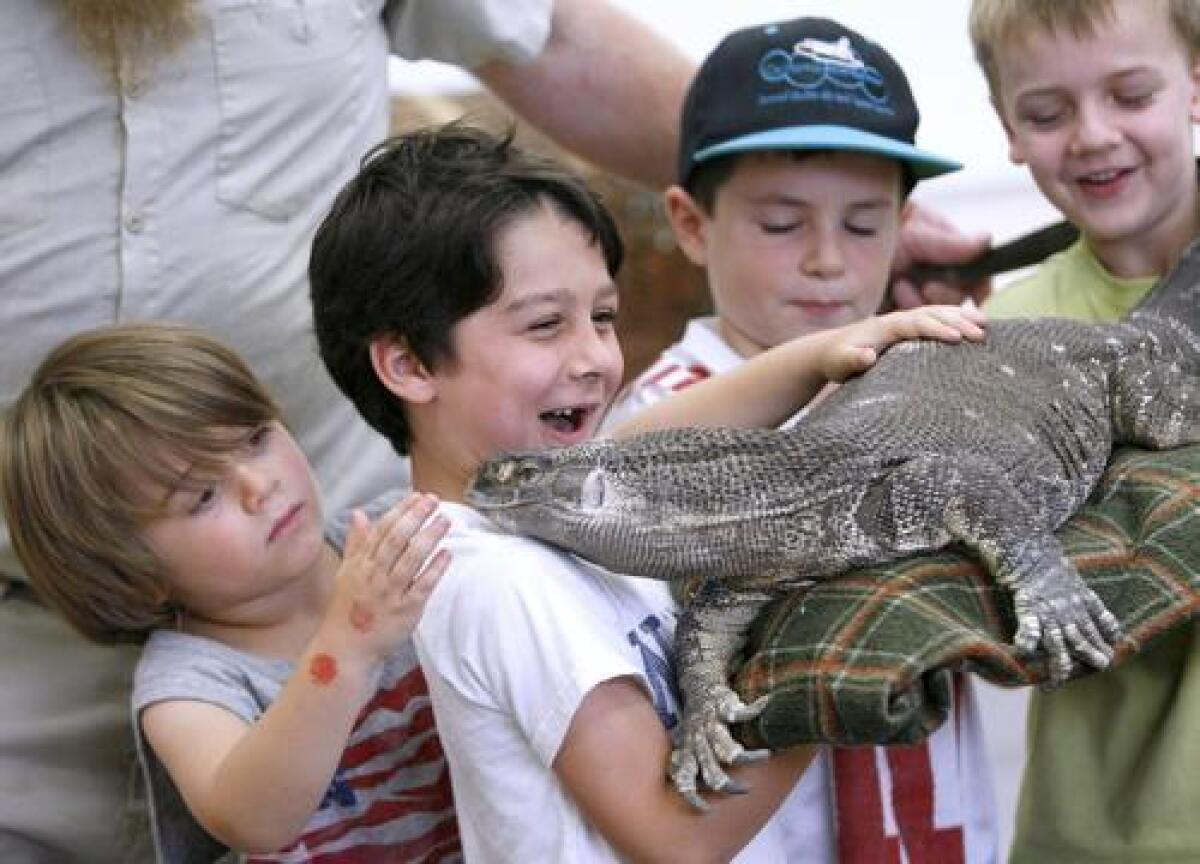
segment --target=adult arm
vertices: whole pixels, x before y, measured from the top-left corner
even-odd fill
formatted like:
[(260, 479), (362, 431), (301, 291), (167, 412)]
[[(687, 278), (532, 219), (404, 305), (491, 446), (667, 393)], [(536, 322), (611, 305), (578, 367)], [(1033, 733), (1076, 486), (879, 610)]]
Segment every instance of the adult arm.
[(530, 62), (490, 61), (472, 71), (521, 116), (568, 149), (609, 170), (658, 189), (672, 181), (683, 97), (696, 66), (673, 44), (606, 0), (556, 0), (548, 39), (541, 53)]
[(623, 859), (637, 862), (728, 861), (757, 834), (799, 779), (815, 753), (813, 748), (801, 747), (773, 754), (769, 759), (733, 769), (731, 775), (749, 789), (744, 795), (712, 795), (708, 812), (696, 811), (669, 783), (666, 772), (671, 745), (644, 689), (634, 678), (626, 676), (605, 681), (590, 691), (577, 710), (552, 766), (589, 823), (605, 837)]
[(753, 357), (735, 369), (697, 383), (625, 420), (612, 430), (613, 437), (620, 438), (657, 429), (688, 426), (776, 427), (809, 402), (829, 381), (841, 381), (870, 367), (886, 347), (900, 340), (933, 339), (954, 343), (966, 338), (981, 339), (983, 315), (977, 310), (952, 306), (925, 306), (915, 309), (870, 317), (844, 326), (810, 334), (789, 341)]
[(900, 240), (893, 266), (889, 300), (895, 308), (913, 308), (925, 304), (957, 304), (969, 299), (981, 305), (991, 293), (991, 279), (985, 278), (970, 282), (954, 282), (935, 280), (919, 282), (906, 275), (915, 264), (949, 265), (966, 263), (983, 254), (990, 246), (990, 236), (984, 233), (965, 234), (941, 215), (925, 206), (909, 200), (902, 213)]

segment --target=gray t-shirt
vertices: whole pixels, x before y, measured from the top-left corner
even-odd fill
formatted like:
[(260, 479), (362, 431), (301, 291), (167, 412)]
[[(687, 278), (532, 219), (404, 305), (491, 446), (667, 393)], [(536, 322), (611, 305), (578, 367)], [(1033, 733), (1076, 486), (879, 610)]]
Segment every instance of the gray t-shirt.
[[(376, 693), (361, 712), (325, 797), (296, 845), (277, 857), (255, 855), (252, 860), (308, 860), (333, 852), (346, 857), (356, 846), (404, 848), (403, 857), (442, 861), (461, 861), (447, 767), (435, 729), (429, 694), (412, 645), (408, 641), (390, 655), (380, 670)], [(295, 668), (291, 662), (247, 653), (203, 637), (164, 630), (151, 635), (136, 668), (132, 700), (136, 740), (148, 791), (154, 844), (160, 863), (187, 864), (243, 860), (228, 851), (195, 821), (170, 778), (140, 732), (140, 711), (155, 702), (178, 700), (202, 701), (220, 706), (248, 724), (256, 722), (276, 698)], [(330, 541), (340, 548), (344, 541), (345, 517), (334, 520), (328, 531)], [(400, 495), (390, 493), (365, 508), (372, 520)]]

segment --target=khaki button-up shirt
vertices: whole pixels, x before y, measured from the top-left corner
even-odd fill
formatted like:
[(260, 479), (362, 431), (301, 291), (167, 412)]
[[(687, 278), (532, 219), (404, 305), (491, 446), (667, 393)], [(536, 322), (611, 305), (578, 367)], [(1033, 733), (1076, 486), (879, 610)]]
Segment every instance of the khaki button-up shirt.
[[(195, 0), (196, 32), (177, 51), (141, 64), (119, 64), (116, 82), (80, 47), (59, 0), (4, 0), (0, 5), (0, 410), (9, 405), (43, 355), (70, 334), (86, 328), (132, 319), (172, 319), (204, 327), (235, 347), (263, 378), (317, 469), (329, 510), (367, 499), (384, 487), (406, 481), (403, 465), (383, 440), (371, 432), (331, 384), (314, 349), (306, 273), (311, 237), (327, 206), (365, 151), (387, 134), (388, 102), (386, 63), (389, 49), (410, 59), (433, 58), (471, 67), (490, 59), (526, 60), (538, 54), (549, 32), (551, 0)], [(5, 530), (0, 530), (0, 575), (17, 573)]]

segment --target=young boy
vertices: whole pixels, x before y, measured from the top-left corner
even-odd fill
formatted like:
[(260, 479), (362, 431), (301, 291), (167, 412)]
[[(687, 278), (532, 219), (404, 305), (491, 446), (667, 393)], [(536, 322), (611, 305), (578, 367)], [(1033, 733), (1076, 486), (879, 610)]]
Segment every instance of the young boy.
[[(564, 170), (475, 129), (453, 126), (399, 137), (381, 146), (342, 193), (315, 237), (310, 271), (319, 348), (334, 378), (370, 422), (410, 457), (415, 487), (438, 495), (453, 524), (446, 543), (455, 557), (415, 636), (448, 758), (466, 857), (473, 861), (731, 860), (785, 861), (776, 831), (763, 825), (807, 765), (812, 750), (799, 748), (732, 771), (749, 794), (720, 799), (707, 814), (692, 809), (666, 780), (671, 730), (678, 716), (669, 650), (675, 610), (664, 584), (614, 575), (530, 539), (504, 534), (461, 503), (467, 483), (482, 461), (508, 449), (572, 445), (594, 436), (622, 377), (622, 360), (614, 329), (620, 299), (614, 279), (623, 251), (611, 218), (587, 186)], [(642, 427), (680, 421), (775, 424), (825, 384), (870, 364), (876, 352), (902, 336), (956, 339), (979, 333), (972, 316), (945, 306), (871, 320), (788, 345), (764, 357), (738, 382), (700, 388), (653, 419), (639, 418)], [(730, 394), (749, 381), (762, 398), (734, 399)], [(706, 783), (728, 788), (715, 765)]]
[[(684, 104), (677, 184), (665, 192), (665, 207), (681, 250), (705, 271), (716, 315), (690, 321), (681, 340), (667, 349), (625, 392), (612, 411), (615, 422), (711, 376), (727, 373), (761, 352), (789, 340), (876, 315), (887, 289), (889, 265), (896, 251), (902, 209), (915, 182), (962, 167), (913, 146), (920, 116), (903, 71), (883, 48), (831, 20), (804, 18), (730, 33), (702, 63)], [(789, 861), (869, 860), (890, 844), (914, 861), (936, 853), (939, 860), (994, 861), (998, 844), (994, 799), (979, 709), (969, 676), (960, 675), (946, 723), (916, 747), (823, 751), (780, 811), (790, 832)], [(924, 822), (905, 818), (905, 797), (931, 800)]]
[(198, 331), (164, 325), (124, 325), (84, 333), (63, 343), (44, 360), (6, 416), (0, 458), (0, 490), (14, 545), (36, 589), (83, 634), (99, 642), (146, 642), (135, 674), (133, 698), (136, 738), (149, 789), (156, 851), (162, 862), (213, 861), (226, 845), (260, 860), (309, 860), (336, 853), (341, 860), (461, 860), (446, 771), (408, 638), (449, 558), (443, 550), (428, 559), (447, 527), (429, 496), (411, 495), (371, 526), (360, 511), (332, 543), (323, 536), (320, 500), (309, 465), (280, 420), (278, 408), (235, 353)]
[[(1000, 292), (988, 307), (999, 315), (1057, 315), (1097, 321), (1118, 319), (1146, 293), (1200, 229), (1192, 126), (1200, 117), (1200, 5), (1192, 0), (975, 0), (971, 14), (971, 36), (1015, 163), (1026, 164), (1043, 194), (1081, 230), (1080, 242), (1044, 264), (1027, 279)], [(1057, 693), (1032, 695), (1027, 752), (1012, 861), (1078, 862), (1195, 861), (1200, 855), (1200, 658), (1200, 639), (1193, 621), (1113, 670), (1076, 681)]]

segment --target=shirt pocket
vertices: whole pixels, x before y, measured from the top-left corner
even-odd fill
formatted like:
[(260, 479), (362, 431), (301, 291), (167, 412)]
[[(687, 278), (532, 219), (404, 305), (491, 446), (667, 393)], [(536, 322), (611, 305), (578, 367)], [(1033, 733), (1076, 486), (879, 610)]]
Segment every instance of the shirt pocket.
[(267, 219), (283, 221), (312, 204), (316, 197), (329, 195), (329, 185), (345, 172), (347, 160), (357, 159), (358, 117), (368, 74), (385, 75), (385, 69), (367, 69), (369, 53), (362, 44), (368, 26), (379, 26), (378, 3), (371, 0), (219, 0), (213, 15), (214, 55), (220, 119), (217, 149), (217, 198), (228, 206), (253, 211)]
[(49, 109), (45, 86), (31, 45), (8, 34), (0, 34), (0, 237), (41, 222), (45, 218), (49, 185)]

